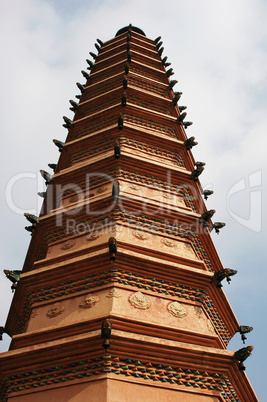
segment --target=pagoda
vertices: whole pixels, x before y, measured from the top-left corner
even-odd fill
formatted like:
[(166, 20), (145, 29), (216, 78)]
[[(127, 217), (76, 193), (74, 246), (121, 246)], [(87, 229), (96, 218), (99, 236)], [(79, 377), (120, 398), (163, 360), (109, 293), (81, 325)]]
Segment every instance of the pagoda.
[(77, 85), (81, 93), (70, 101), (74, 118), (63, 117), (68, 134), (65, 142), (53, 139), (60, 152), (57, 165), (50, 165), (54, 172), (40, 171), (47, 185), (40, 217), (24, 214), (30, 223), (26, 230), (31, 232), (31, 241), (22, 271), (6, 271), (15, 291), (7, 320), (1, 331), (12, 337), (9, 351), (0, 354), (1, 382), (0, 401), (25, 402), (62, 401), (113, 401), (184, 401), (235, 401), (250, 402), (258, 400), (244, 370), (244, 361), (251, 353), (252, 347), (241, 344), (238, 351), (226, 350), (230, 339), (238, 332), (246, 339), (245, 333), (253, 329), (239, 324), (223, 291), (223, 285), (236, 271), (223, 267), (210, 235), (211, 229), (218, 233), (225, 223), (211, 221), (214, 211), (206, 209), (205, 200), (212, 192), (202, 190), (199, 178), (205, 164), (194, 160), (191, 149), (197, 144), (194, 137), (187, 136), (191, 122), (186, 120), (185, 106), (180, 106), (181, 92), (176, 92), (172, 68), (163, 53), (161, 38), (148, 39), (142, 30), (130, 25), (119, 30), (113, 39), (103, 42), (97, 38), (96, 52), (90, 52), (87, 70), (82, 72), (85, 82)]

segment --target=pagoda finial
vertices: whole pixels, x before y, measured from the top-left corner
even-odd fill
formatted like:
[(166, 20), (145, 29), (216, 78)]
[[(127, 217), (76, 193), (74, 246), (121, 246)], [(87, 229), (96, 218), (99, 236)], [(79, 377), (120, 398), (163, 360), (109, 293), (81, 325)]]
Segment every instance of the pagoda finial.
[(139, 28), (132, 25), (133, 24), (128, 24), (130, 25), (124, 27), (117, 31), (116, 35), (115, 36), (115, 37), (120, 35), (129, 31), (129, 27), (130, 29), (130, 30), (144, 36), (146, 36), (144, 32)]

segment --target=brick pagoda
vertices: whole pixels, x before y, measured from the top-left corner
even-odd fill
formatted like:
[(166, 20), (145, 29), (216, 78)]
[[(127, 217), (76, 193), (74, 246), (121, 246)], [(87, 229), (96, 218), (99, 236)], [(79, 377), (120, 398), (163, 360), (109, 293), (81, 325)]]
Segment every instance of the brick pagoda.
[(211, 229), (218, 231), (223, 224), (210, 221), (214, 211), (207, 211), (199, 178), (204, 164), (195, 162), (191, 149), (197, 142), (184, 131), (191, 123), (186, 120), (186, 113), (179, 100), (182, 94), (174, 91), (173, 71), (163, 54), (162, 39), (151, 40), (139, 29), (130, 25), (118, 31), (114, 39), (104, 42), (97, 40), (95, 53), (91, 52), (87, 70), (82, 72), (86, 83), (77, 83), (80, 93), (75, 101), (70, 101), (74, 116), (73, 120), (64, 116), (64, 126), (69, 130), (65, 143), (55, 140), (61, 155), (52, 175), (42, 171), (47, 187), (40, 217), (27, 216), (32, 237), (22, 272), (17, 273), (14, 296), (5, 327), (1, 329), (12, 337), (10, 351), (0, 354), (1, 381), (0, 400), (13, 402), (80, 401), (128, 401), (198, 401), (258, 401), (244, 371), (244, 361), (253, 349), (240, 343), (239, 352), (226, 350), (229, 341), (236, 332), (247, 332), (239, 324), (223, 291), (221, 281), (233, 273), (223, 267), (210, 236)]

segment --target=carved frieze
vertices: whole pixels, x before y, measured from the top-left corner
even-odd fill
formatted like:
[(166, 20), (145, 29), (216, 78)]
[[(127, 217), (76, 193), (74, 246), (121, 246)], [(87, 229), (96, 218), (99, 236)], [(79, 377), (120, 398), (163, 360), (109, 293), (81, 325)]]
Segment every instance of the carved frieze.
[(94, 241), (101, 237), (101, 232), (100, 234), (97, 230), (96, 232), (90, 233), (88, 234), (87, 239), (89, 241)]
[(139, 188), (140, 187), (135, 184), (130, 184), (129, 187), (130, 188), (134, 190), (138, 190)]
[(46, 315), (50, 318), (53, 318), (61, 314), (62, 314), (65, 309), (65, 308), (62, 303), (58, 302), (56, 302), (50, 307)]
[(33, 308), (31, 312), (31, 314), (30, 318), (32, 319), (36, 317), (37, 316), (38, 316), (37, 308)]
[(110, 233), (117, 234), (115, 233), (120, 233), (124, 230), (123, 229), (120, 225), (114, 224), (116, 225), (112, 225), (112, 227), (110, 229)]
[(151, 304), (151, 303), (147, 296), (140, 292), (135, 292), (128, 299), (130, 304), (135, 308), (144, 310), (149, 308)]
[(68, 240), (61, 246), (62, 251), (63, 250), (67, 250), (71, 248), (75, 245), (76, 241), (72, 239)]
[(98, 187), (96, 192), (99, 194), (101, 194), (105, 192), (108, 188), (108, 186), (107, 185), (103, 185), (99, 187)]
[(132, 233), (134, 236), (135, 237), (140, 240), (144, 240), (143, 241), (148, 239), (149, 237), (149, 235), (145, 232), (138, 230), (134, 230)]
[(72, 195), (69, 199), (69, 202), (72, 203), (76, 203), (77, 202), (79, 198), (77, 194)]
[(110, 289), (110, 290), (107, 296), (105, 297), (110, 298), (116, 297), (114, 298), (120, 298), (121, 296), (117, 288), (113, 287), (115, 288)]
[(183, 305), (176, 301), (168, 304), (167, 308), (170, 313), (176, 317), (181, 318), (187, 315), (187, 311)]
[(82, 301), (79, 305), (80, 308), (90, 308), (94, 306), (99, 301), (99, 297), (91, 293), (89, 293), (84, 297)]
[(169, 193), (164, 192), (163, 194), (162, 192), (163, 197), (170, 200), (171, 199), (173, 198), (173, 195)]
[(176, 242), (174, 240), (167, 238), (162, 238), (161, 241), (161, 243), (168, 247), (174, 247), (176, 246)]

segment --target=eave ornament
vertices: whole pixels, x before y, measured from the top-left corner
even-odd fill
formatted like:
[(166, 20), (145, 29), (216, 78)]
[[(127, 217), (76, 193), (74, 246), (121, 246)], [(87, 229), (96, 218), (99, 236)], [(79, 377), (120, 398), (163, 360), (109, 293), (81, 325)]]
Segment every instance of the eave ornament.
[(181, 318), (187, 315), (187, 311), (183, 305), (176, 301), (175, 302), (171, 302), (167, 307), (168, 311), (173, 315), (176, 317)]
[(50, 318), (53, 318), (61, 314), (62, 314), (65, 309), (65, 308), (62, 303), (58, 302), (56, 302), (51, 306), (46, 315)]
[(110, 298), (117, 297), (115, 298), (120, 298), (121, 296), (117, 288), (113, 287), (115, 288), (110, 289), (110, 290), (107, 296), (106, 297)]
[(149, 236), (148, 234), (139, 230), (135, 230), (132, 232), (134, 236), (138, 239), (143, 240), (147, 240)]
[(76, 241), (71, 239), (71, 240), (66, 241), (62, 246), (61, 249), (63, 250), (67, 250), (71, 248), (75, 245)]
[(97, 232), (91, 233), (89, 233), (87, 237), (87, 240), (90, 241), (94, 241), (98, 239), (101, 235), (100, 233), (96, 231)]
[(80, 308), (90, 308), (94, 306), (99, 300), (99, 297), (91, 293), (90, 293), (86, 295), (83, 300), (79, 305)]
[(150, 300), (144, 294), (140, 292), (136, 292), (129, 297), (129, 303), (135, 308), (144, 310), (149, 308), (151, 304)]

